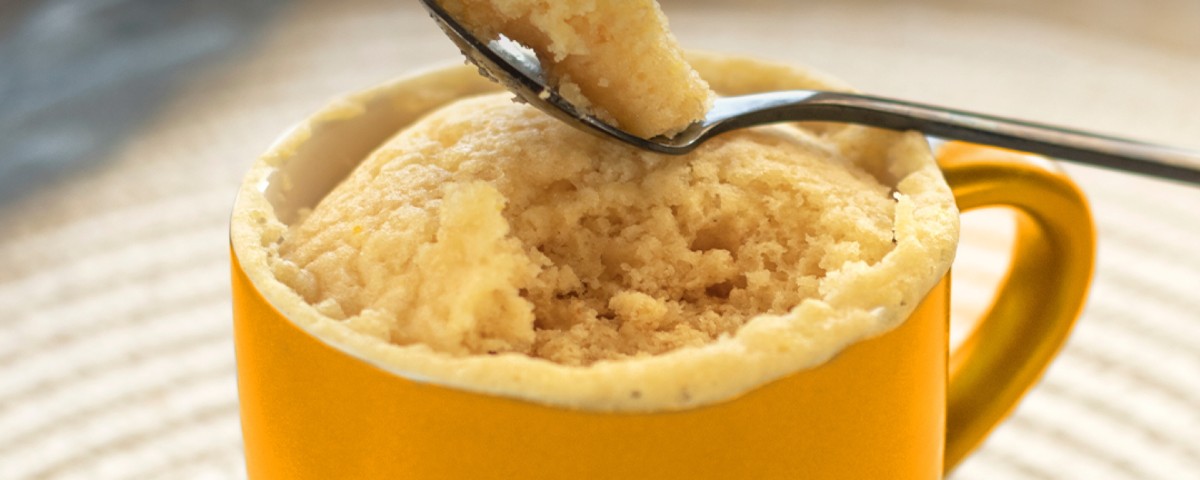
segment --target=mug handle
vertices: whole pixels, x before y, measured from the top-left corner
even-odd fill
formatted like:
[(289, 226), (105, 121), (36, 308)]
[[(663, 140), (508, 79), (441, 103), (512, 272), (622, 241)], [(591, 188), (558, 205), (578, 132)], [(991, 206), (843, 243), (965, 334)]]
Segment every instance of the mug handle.
[(950, 472), (1012, 411), (1021, 397), (1035, 384), (1064, 343), (1084, 305), (1094, 269), (1095, 231), (1086, 198), (1072, 181), (1045, 158), (1002, 149), (951, 141), (939, 148), (937, 158), (962, 212), (984, 207), (1008, 207), (1017, 211), (1015, 243), (1010, 268), (1000, 285), (995, 300), (960, 347), (949, 354), (945, 471)]

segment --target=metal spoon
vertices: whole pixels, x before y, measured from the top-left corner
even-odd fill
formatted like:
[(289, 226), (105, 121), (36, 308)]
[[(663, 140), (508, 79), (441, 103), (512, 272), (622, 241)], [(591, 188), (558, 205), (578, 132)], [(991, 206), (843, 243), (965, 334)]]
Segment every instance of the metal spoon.
[(716, 135), (733, 130), (767, 123), (801, 121), (847, 122), (897, 130), (914, 130), (937, 137), (991, 145), (1035, 153), (1066, 160), (1200, 185), (1200, 152), (1196, 152), (1047, 125), (872, 96), (837, 92), (794, 90), (717, 98), (703, 120), (695, 123), (670, 138), (662, 136), (646, 139), (628, 133), (578, 109), (549, 86), (540, 62), (533, 51), (504, 37), (487, 42), (480, 40), (453, 18), (433, 0), (421, 0), (434, 19), (482, 74), (502, 84), (524, 101), (580, 129), (639, 148), (666, 154), (685, 154)]

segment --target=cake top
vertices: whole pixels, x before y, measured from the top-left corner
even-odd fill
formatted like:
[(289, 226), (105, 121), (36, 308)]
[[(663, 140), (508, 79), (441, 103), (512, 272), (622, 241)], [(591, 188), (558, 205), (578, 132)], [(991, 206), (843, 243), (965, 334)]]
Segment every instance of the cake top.
[(729, 133), (685, 158), (648, 154), (577, 131), (540, 112), (498, 94), (460, 101), (414, 124), (366, 160), (283, 239), (278, 275), (331, 318), (396, 345), (424, 344), (450, 355), (520, 353), (572, 366), (656, 354), (732, 336), (746, 322), (761, 314), (779, 315), (820, 294), (821, 279), (842, 270), (874, 265), (893, 249), (894, 206), (890, 188), (795, 127), (766, 128)]

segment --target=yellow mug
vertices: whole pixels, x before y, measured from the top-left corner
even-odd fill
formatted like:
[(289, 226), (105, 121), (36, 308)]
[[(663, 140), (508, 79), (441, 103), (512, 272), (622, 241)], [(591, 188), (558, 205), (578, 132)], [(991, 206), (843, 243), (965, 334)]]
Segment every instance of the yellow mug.
[[(939, 478), (967, 455), (1010, 410), (1039, 377), (1064, 342), (1084, 302), (1093, 269), (1094, 233), (1088, 207), (1076, 185), (1042, 159), (1010, 152), (952, 143), (941, 148), (937, 156), (961, 210), (1004, 205), (1020, 212), (1013, 264), (990, 310), (959, 349), (948, 351), (949, 279), (943, 278), (899, 328), (850, 346), (822, 365), (796, 372), (725, 402), (680, 411), (639, 413), (587, 411), (457, 389), (388, 371), (302, 329), (278, 311), (240, 261), (256, 243), (232, 235), (232, 272), (238, 383), (247, 468), (252, 479), (410, 478), (429, 479), (507, 478), (808, 479)], [(423, 73), (338, 101), (284, 136), (263, 158), (273, 173), (247, 177), (247, 187), (261, 193), (285, 222), (295, 218), (299, 209), (313, 205), (357, 163), (399, 129), (432, 108), (462, 96), (496, 89), (464, 66)], [(417, 85), (438, 88), (411, 95)], [(788, 78), (780, 78), (778, 88), (789, 87)]]

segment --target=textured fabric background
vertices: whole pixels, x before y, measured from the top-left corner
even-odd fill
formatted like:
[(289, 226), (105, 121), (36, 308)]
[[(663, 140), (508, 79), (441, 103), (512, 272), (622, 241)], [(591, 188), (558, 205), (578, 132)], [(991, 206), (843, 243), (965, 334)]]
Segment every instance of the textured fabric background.
[[(228, 295), (227, 217), (241, 173), (277, 134), (339, 93), (360, 89), (426, 65), (459, 61), (457, 52), (412, 1), (358, 0), (297, 3), (262, 25), (256, 40), (223, 61), (192, 71), (134, 131), (75, 171), (0, 205), (0, 478), (243, 478)], [(1024, 1), (824, 2), (679, 0), (663, 4), (682, 43), (690, 48), (740, 52), (818, 67), (871, 92), (1111, 132), (1195, 148), (1200, 147), (1200, 33), (1200, 3), (1184, 0), (1150, 2)], [(1098, 271), (1088, 308), (1060, 359), (1007, 422), (953, 475), (954, 479), (1053, 478), (1200, 479), (1200, 223), (1200, 189), (1069, 165), (1065, 166), (1091, 197), (1099, 228)], [(966, 324), (989, 299), (990, 285), (1002, 270), (1011, 228), (1003, 211), (967, 215), (955, 286), (955, 324)]]

